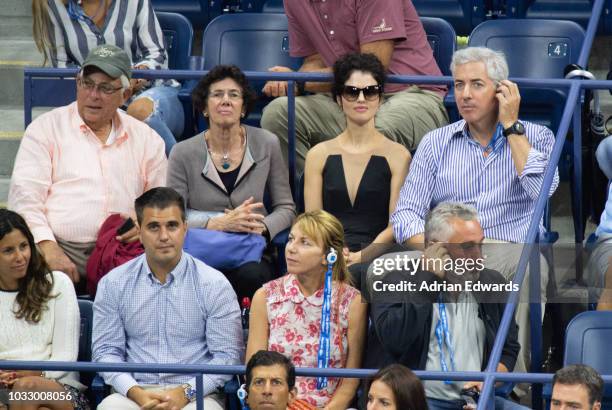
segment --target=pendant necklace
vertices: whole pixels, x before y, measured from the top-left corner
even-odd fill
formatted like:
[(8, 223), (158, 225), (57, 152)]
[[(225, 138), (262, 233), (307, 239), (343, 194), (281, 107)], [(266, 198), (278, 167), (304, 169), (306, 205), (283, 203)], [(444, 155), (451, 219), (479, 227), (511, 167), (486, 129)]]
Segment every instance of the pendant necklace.
[[(222, 160), (222, 162), (221, 167), (225, 170), (229, 169), (231, 165), (231, 161), (229, 157), (230, 151), (225, 149), (224, 150), (222, 155), (219, 154), (214, 152), (209, 148), (209, 152), (213, 155), (221, 156)], [(246, 138), (241, 130), (241, 139), (243, 139), (243, 144), (242, 142), (241, 150), (246, 144)], [(210, 144), (208, 142), (208, 138), (207, 140), (207, 144), (210, 148)]]

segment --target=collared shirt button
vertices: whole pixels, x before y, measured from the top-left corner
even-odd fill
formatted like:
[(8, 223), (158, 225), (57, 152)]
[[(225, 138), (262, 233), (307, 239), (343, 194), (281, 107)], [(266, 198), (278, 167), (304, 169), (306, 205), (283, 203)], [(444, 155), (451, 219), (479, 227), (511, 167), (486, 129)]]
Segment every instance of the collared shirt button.
[(326, 14), (322, 17), (325, 19), (329, 18), (328, 17), (328, 15)]
[(330, 35), (334, 35), (334, 30), (330, 30)]

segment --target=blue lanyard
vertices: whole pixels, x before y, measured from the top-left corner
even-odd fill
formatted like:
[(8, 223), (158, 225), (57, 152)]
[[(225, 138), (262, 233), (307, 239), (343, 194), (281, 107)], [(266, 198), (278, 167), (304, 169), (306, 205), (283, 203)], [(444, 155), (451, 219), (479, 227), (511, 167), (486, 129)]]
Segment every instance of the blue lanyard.
[[(320, 327), (320, 335), (318, 353), (318, 368), (328, 368), (330, 359), (330, 329), (331, 305), (332, 283), (332, 268), (337, 259), (337, 253), (332, 247), (327, 256), (328, 267), (325, 276), (323, 303)], [(317, 377), (317, 389), (322, 389), (327, 387), (327, 377)]]
[[(442, 371), (447, 372), (449, 371), (445, 358), (443, 347), (445, 343), (450, 357), (451, 370), (454, 371), (456, 370), (454, 359), (454, 352), (452, 347), (451, 338), (445, 306), (443, 302), (439, 301), (438, 303), (440, 319), (438, 321), (435, 328), (435, 333), (440, 352), (440, 359)], [(452, 384), (450, 380), (445, 380), (444, 384)]]
[(69, 0), (68, 3), (68, 7), (67, 11), (71, 19), (78, 21), (79, 20), (84, 20), (85, 22), (85, 15), (82, 8), (77, 4), (75, 0)]

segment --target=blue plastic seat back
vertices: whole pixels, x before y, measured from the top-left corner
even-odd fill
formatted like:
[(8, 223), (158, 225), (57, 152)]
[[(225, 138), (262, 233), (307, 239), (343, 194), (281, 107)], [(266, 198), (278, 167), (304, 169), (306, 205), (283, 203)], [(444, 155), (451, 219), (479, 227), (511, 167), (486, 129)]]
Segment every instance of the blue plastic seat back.
[(427, 36), (428, 41), (433, 51), (434, 57), (443, 75), (451, 75), (450, 68), (450, 64), (453, 54), (456, 49), (456, 33), (452, 26), (446, 21), (440, 18), (430, 17), (421, 17), (421, 21)]
[[(89, 362), (92, 360), (92, 344), (93, 322), (93, 301), (86, 299), (78, 299), (78, 304), (80, 315), (80, 327), (79, 348), (78, 361)], [(96, 372), (80, 372), (80, 380), (85, 386), (90, 386), (95, 376)]]
[[(510, 77), (549, 78), (563, 78), (565, 68), (568, 64), (577, 62), (585, 35), (584, 29), (572, 21), (538, 20), (521, 20), (507, 19), (505, 20), (491, 20), (482, 23), (475, 28), (469, 38), (469, 46), (482, 46), (504, 52), (508, 61)], [(555, 133), (558, 129), (566, 96), (566, 90), (521, 87), (521, 118), (549, 126)]]
[(524, 20), (508, 19), (506, 20), (492, 20), (481, 23), (472, 32), (469, 39), (469, 46), (482, 46), (504, 52), (507, 58), (511, 76), (516, 77), (547, 78), (563, 78), (563, 71), (568, 64), (577, 62), (585, 35), (584, 29), (572, 21), (538, 20)]
[(414, 0), (413, 3), (420, 17), (438, 17), (443, 19), (450, 23), (456, 32), (461, 35), (468, 35), (473, 28), (485, 19), (485, 0)]
[(263, 5), (262, 12), (265, 13), (284, 13), (284, 7), (283, 0), (267, 0)]
[(169, 59), (168, 64), (169, 69), (189, 69), (189, 60), (191, 53), (193, 37), (193, 29), (189, 20), (181, 14), (169, 12), (155, 12), (164, 36), (164, 42)]
[[(590, 17), (591, 17), (594, 0), (506, 0), (506, 16), (513, 18), (518, 18), (562, 20), (568, 20), (576, 22), (586, 29)], [(610, 20), (604, 11), (599, 21), (598, 28), (598, 33), (609, 32)], [(603, 8), (609, 10), (609, 3)]]
[(203, 43), (204, 69), (208, 70), (219, 64), (235, 64), (244, 71), (266, 71), (271, 67), (277, 65), (298, 69), (303, 59), (291, 57), (289, 53), (289, 46), (287, 17), (283, 14), (240, 13), (242, 14), (228, 14), (219, 16), (209, 23), (205, 31)]
[[(212, 21), (205, 30), (203, 42), (204, 69), (209, 70), (219, 64), (234, 64), (244, 71), (266, 71), (273, 66), (284, 66), (297, 70), (301, 65), (303, 59), (291, 57), (289, 53), (289, 41), (287, 17), (283, 14), (246, 13), (228, 14), (219, 16)], [(270, 100), (262, 96), (246, 122), (258, 127), (261, 116), (261, 109)], [(252, 81), (251, 86), (260, 95), (266, 81)]]
[(156, 13), (161, 12), (167, 12), (178, 13), (184, 16), (190, 21), (193, 26), (204, 28), (213, 17), (221, 13), (222, 1), (196, 0), (152, 0), (152, 5)]
[[(609, 350), (609, 341), (612, 340), (612, 311), (588, 311), (579, 314), (572, 319), (568, 325), (566, 330), (564, 360), (564, 366), (572, 364), (585, 364), (591, 366), (601, 374), (612, 374), (612, 356)], [(604, 399), (602, 402), (602, 409), (612, 409), (612, 386), (606, 385), (604, 391)]]
[(92, 351), (91, 347), (93, 327), (93, 303), (91, 300), (83, 299), (78, 299), (78, 303), (80, 315), (80, 327), (79, 350), (78, 361), (91, 361)]

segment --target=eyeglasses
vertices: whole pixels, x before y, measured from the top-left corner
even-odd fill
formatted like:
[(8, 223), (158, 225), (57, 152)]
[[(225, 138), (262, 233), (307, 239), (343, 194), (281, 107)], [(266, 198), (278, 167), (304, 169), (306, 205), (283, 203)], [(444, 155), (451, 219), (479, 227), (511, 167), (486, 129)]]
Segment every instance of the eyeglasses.
[(365, 100), (371, 101), (375, 100), (380, 96), (381, 92), (381, 87), (378, 85), (371, 85), (364, 88), (360, 88), (352, 86), (345, 85), (342, 92), (342, 96), (348, 101), (356, 101), (359, 97), (360, 93), (363, 92)]
[(120, 90), (124, 87), (115, 87), (108, 83), (96, 83), (92, 80), (85, 78), (80, 78), (76, 80), (80, 87), (89, 92), (90, 92), (97, 88), (100, 93), (107, 95), (111, 95)]
[(210, 93), (210, 97), (212, 98), (221, 100), (222, 99), (227, 95), (230, 100), (238, 100), (242, 98), (242, 94), (240, 91), (236, 90), (215, 90)]

